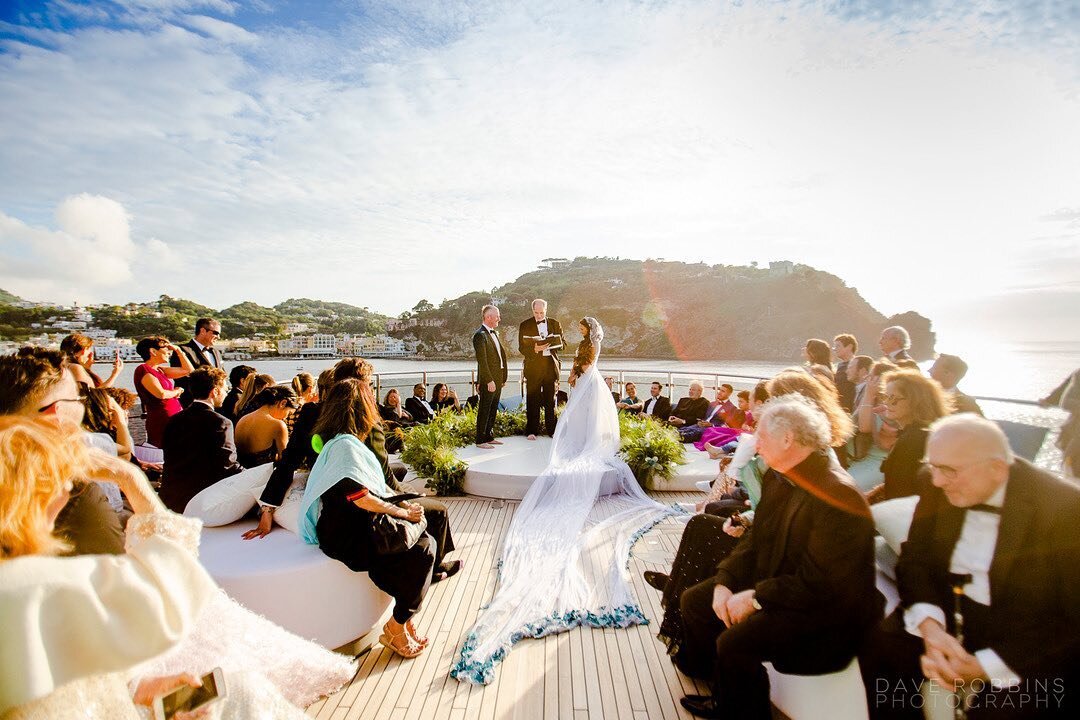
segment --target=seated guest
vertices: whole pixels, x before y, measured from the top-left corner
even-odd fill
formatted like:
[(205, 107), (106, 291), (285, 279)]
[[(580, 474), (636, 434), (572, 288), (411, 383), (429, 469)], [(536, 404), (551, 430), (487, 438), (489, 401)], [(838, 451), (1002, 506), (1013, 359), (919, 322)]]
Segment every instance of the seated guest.
[(318, 391), (315, 378), (310, 373), (302, 372), (295, 375), (291, 383), (291, 386), (298, 399), (298, 406), (310, 402), (316, 402), (318, 398)]
[(895, 363), (912, 359), (908, 352), (911, 342), (908, 331), (903, 326), (892, 326), (883, 330), (879, 338), (879, 348), (889, 360)]
[[(163, 448), (164, 458), (160, 497), (170, 510), (182, 514), (188, 503), (199, 492), (224, 478), (240, 472), (244, 468), (238, 463), (232, 423), (215, 409), (225, 397), (225, 372), (211, 366), (202, 366), (189, 375), (187, 389), (192, 395), (193, 402), (184, 410), (174, 416), (166, 428)], [(254, 414), (245, 420), (259, 416)]]
[(644, 403), (637, 395), (635, 382), (628, 382), (624, 385), (626, 396), (617, 402), (616, 407), (620, 410), (636, 413), (641, 411)]
[(413, 396), (407, 399), (405, 404), (405, 408), (417, 423), (427, 423), (433, 418), (436, 412), (435, 408), (426, 400), (426, 388), (423, 383), (417, 383), (413, 389)]
[(833, 439), (828, 418), (807, 399), (794, 395), (767, 402), (757, 425), (757, 450), (770, 468), (763, 478), (762, 495), (751, 531), (718, 566), (715, 576), (684, 591), (680, 605), (687, 632), (675, 661), (684, 673), (712, 683), (712, 696), (689, 695), (681, 700), (684, 707), (697, 717), (771, 718), (768, 676), (762, 662), (771, 662), (779, 672), (810, 675), (840, 671), (852, 661), (868, 629), (880, 618), (881, 602), (874, 584), (874, 527), (868, 504), (829, 451)]
[(804, 350), (804, 356), (807, 366), (821, 365), (832, 371), (832, 351), (829, 344), (824, 340), (813, 338), (807, 341)]
[(659, 382), (655, 381), (650, 384), (650, 396), (646, 398), (642, 406), (641, 415), (650, 416), (661, 421), (665, 421), (671, 416), (671, 410), (670, 399), (662, 394), (663, 385)]
[[(742, 433), (752, 433), (754, 426), (754, 417), (751, 411), (751, 403), (750, 392), (744, 390), (737, 393), (737, 406), (724, 413), (722, 426), (705, 428), (699, 440), (694, 443), (695, 449), (707, 451), (712, 459), (718, 459), (721, 455), (734, 450)], [(767, 394), (761, 401), (767, 400)]]
[(234, 407), (234, 424), (247, 414), (255, 410), (255, 406), (252, 402), (256, 396), (264, 390), (277, 384), (272, 375), (261, 373), (248, 375), (241, 383), (241, 391)]
[(300, 511), (301, 536), (309, 544), (317, 544), (326, 556), (340, 561), (355, 572), (366, 572), (373, 583), (394, 598), (393, 612), (380, 639), (384, 646), (404, 658), (415, 658), (427, 648), (427, 639), (419, 634), (413, 622), (430, 585), (434, 565), (435, 541), (425, 531), (409, 549), (395, 554), (376, 553), (371, 541), (372, 525), (371, 515), (385, 513), (414, 524), (423, 518), (423, 510), (418, 504), (410, 502), (391, 504), (384, 501), (396, 494), (387, 486), (379, 461), (363, 442), (378, 420), (373, 398), (363, 392), (365, 384), (355, 379), (343, 379), (335, 383), (324, 403), (315, 431), (323, 439), (324, 445), (308, 479)]
[(851, 358), (846, 372), (855, 389), (855, 406), (851, 416), (856, 426), (856, 433), (847, 446), (848, 471), (859, 488), (866, 492), (881, 484), (884, 479), (880, 465), (888, 455), (896, 440), (897, 427), (886, 423), (880, 403), (882, 386), (881, 376), (891, 364), (877, 368), (882, 374), (873, 374), (876, 367), (872, 357), (862, 355)]
[[(154, 336), (139, 340), (135, 349), (145, 361), (134, 369), (134, 382), (141, 401), (145, 420), (145, 427), (148, 443), (158, 448), (162, 446), (164, 429), (170, 418), (182, 409), (179, 399), (184, 390), (175, 386), (174, 380), (186, 376), (194, 369), (186, 355), (164, 337)], [(181, 367), (170, 367), (170, 358), (176, 352), (180, 359)]]
[(470, 384), (472, 394), (466, 399), (465, 406), (467, 408), (477, 408), (479, 403), (479, 396), (477, 387), (477, 383), (474, 382)]
[(399, 392), (396, 388), (392, 388), (386, 393), (384, 405), (380, 409), (380, 416), (389, 430), (398, 427), (410, 427), (416, 425), (410, 413), (401, 406), (400, 396)]
[(563, 390), (561, 390), (561, 385), (560, 381), (556, 381), (555, 386), (555, 402), (557, 407), (566, 405), (568, 401), (568, 394)]
[[(733, 388), (730, 384), (724, 383), (717, 388), (715, 401), (709, 404), (703, 417), (694, 424), (679, 427), (678, 431), (682, 442), (695, 442), (701, 440), (706, 429), (713, 428), (728, 427), (727, 419), (732, 419), (729, 414), (736, 410), (735, 404), (731, 402), (730, 397), (733, 392)], [(733, 426), (737, 429), (741, 422)]]
[(709, 404), (707, 400), (702, 397), (703, 389), (702, 382), (695, 381), (690, 384), (687, 397), (681, 398), (667, 419), (669, 424), (677, 428), (693, 425), (703, 419), (708, 409)]
[(260, 392), (248, 405), (251, 409), (235, 425), (235, 440), (238, 459), (241, 465), (249, 468), (276, 461), (287, 445), (289, 435), (287, 421), (296, 406), (297, 398), (291, 388), (283, 386), (272, 386)]
[(611, 393), (613, 400), (616, 404), (620, 401), (620, 397), (618, 392), (614, 388), (615, 378), (611, 376), (606, 376), (604, 379), (606, 384), (608, 388)]
[[(0, 355), (0, 415), (17, 415), (30, 418), (44, 418), (71, 431), (80, 428), (86, 408), (79, 395), (79, 384), (68, 370), (61, 353), (35, 348), (23, 348), (15, 355)], [(124, 552), (124, 532), (121, 517), (114, 506), (116, 496), (105, 488), (117, 489), (115, 483), (95, 482), (85, 478), (76, 478), (69, 498), (56, 520), (56, 535), (67, 542), (73, 554), (119, 554)], [(75, 436), (82, 440), (85, 432)]]
[(82, 397), (86, 410), (82, 425), (87, 432), (98, 436), (103, 442), (102, 449), (125, 460), (130, 460), (134, 443), (128, 427), (127, 413), (105, 388), (84, 387)]
[[(924, 699), (917, 697), (921, 682), (931, 680), (946, 691), (961, 690), (961, 698), (937, 696), (945, 713), (966, 701), (969, 717), (1078, 717), (1080, 690), (1080, 548), (1075, 531), (1080, 521), (1080, 489), (1014, 456), (1002, 431), (995, 423), (969, 413), (942, 418), (930, 425), (925, 454), (932, 484), (919, 501), (895, 570), (901, 604), (872, 634), (859, 657), (872, 718), (923, 717)], [(957, 614), (962, 618), (962, 642), (958, 640)]]
[(455, 412), (461, 409), (456, 392), (446, 384), (442, 383), (437, 383), (433, 388), (431, 405), (435, 412), (440, 412), (447, 408), (452, 408)]
[(939, 354), (928, 373), (930, 377), (940, 384), (947, 398), (951, 403), (952, 411), (956, 413), (972, 413), (982, 416), (983, 412), (975, 399), (959, 390), (957, 386), (966, 374), (968, 367), (967, 363), (955, 355)]
[(900, 428), (895, 444), (880, 466), (884, 482), (869, 492), (870, 502), (920, 494), (926, 489), (926, 484), (918, 477), (925, 451), (929, 424), (947, 414), (945, 397), (939, 385), (916, 370), (899, 369), (885, 374), (883, 378), (884, 386), (886, 418)]
[(105, 388), (112, 387), (124, 366), (120, 353), (116, 352), (112, 366), (112, 370), (107, 379), (103, 380), (93, 371), (92, 367), (95, 359), (93, 347), (94, 341), (85, 335), (76, 333), (65, 337), (60, 344), (60, 351), (68, 362), (68, 367), (78, 382), (88, 387), (94, 387)]
[(230, 370), (229, 374), (230, 388), (219, 410), (222, 415), (234, 422), (238, 419), (236, 416), (236, 406), (242, 394), (244, 381), (249, 377), (256, 374), (255, 368), (247, 365), (238, 365)]
[(841, 334), (834, 337), (832, 349), (834, 353), (840, 361), (837, 365), (835, 371), (835, 383), (840, 396), (841, 407), (851, 413), (854, 408), (854, 397), (855, 389), (853, 384), (848, 379), (847, 370), (853, 357), (858, 353), (858, 342), (852, 334)]

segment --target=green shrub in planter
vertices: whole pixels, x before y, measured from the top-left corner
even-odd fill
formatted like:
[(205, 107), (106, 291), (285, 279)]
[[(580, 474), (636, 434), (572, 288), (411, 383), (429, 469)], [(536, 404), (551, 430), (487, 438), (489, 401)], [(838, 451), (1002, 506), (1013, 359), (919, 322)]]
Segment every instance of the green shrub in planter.
[(646, 487), (656, 479), (669, 479), (673, 477), (676, 467), (684, 462), (685, 452), (684, 447), (676, 431), (651, 417), (639, 417), (620, 413), (620, 433), (621, 439), (620, 454), (632, 471), (642, 487)]
[(527, 424), (527, 418), (524, 409), (513, 411), (497, 411), (493, 430), (495, 437), (504, 437), (516, 435), (524, 435)]
[(453, 447), (442, 446), (435, 449), (430, 458), (433, 470), (426, 486), (441, 496), (463, 495), (462, 487), (468, 464), (456, 456)]
[(466, 408), (459, 413), (449, 409), (443, 410), (434, 418), (430, 424), (437, 426), (447, 441), (454, 447), (463, 447), (475, 442), (477, 412), (475, 408)]

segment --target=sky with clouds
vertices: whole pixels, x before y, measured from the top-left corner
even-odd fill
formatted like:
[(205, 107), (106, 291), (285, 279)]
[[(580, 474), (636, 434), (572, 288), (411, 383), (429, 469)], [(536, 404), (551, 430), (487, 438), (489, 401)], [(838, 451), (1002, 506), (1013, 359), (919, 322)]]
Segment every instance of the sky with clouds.
[(1080, 340), (1080, 42), (1080, 6), (1071, 2), (738, 2), (611, 0), (413, 1), (305, 0), (3, 0), (0, 20), (0, 287), (29, 298), (81, 302), (144, 300), (166, 292), (220, 308), (247, 299), (270, 305), (292, 296), (344, 301), (397, 315), (423, 298), (434, 301), (508, 282), (549, 256), (600, 255), (738, 264), (788, 258), (834, 272), (886, 314), (913, 309), (928, 315), (944, 334), (982, 330), (1024, 339)]

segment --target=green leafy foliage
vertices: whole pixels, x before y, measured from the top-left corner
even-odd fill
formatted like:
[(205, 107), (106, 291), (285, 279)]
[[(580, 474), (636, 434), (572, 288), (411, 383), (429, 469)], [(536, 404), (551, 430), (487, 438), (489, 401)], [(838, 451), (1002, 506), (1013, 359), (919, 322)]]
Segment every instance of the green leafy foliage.
[(672, 479), (677, 466), (684, 462), (685, 450), (677, 432), (672, 428), (651, 417), (643, 417), (620, 412), (620, 454), (642, 486), (646, 487), (658, 480)]

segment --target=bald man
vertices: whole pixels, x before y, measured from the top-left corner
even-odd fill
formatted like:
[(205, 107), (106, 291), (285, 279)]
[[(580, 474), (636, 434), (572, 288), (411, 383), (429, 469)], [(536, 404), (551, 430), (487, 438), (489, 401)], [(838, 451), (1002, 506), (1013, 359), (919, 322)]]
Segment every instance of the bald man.
[[(920, 500), (896, 568), (901, 605), (878, 629), (860, 658), (872, 718), (923, 717), (917, 688), (926, 679), (969, 696), (969, 718), (1076, 716), (1080, 691), (1077, 678), (1080, 656), (1080, 489), (1013, 456), (1003, 431), (994, 423), (969, 413), (944, 418), (931, 425), (925, 460), (934, 486)], [(963, 644), (957, 641), (956, 611), (962, 616)], [(938, 696), (936, 702), (956, 702), (953, 696)]]

